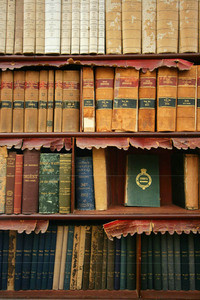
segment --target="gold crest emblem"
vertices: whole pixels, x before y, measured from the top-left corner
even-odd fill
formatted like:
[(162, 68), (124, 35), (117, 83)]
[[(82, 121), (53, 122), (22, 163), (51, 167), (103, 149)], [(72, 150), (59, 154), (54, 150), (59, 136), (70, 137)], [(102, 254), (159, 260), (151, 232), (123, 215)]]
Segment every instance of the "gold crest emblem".
[(136, 177), (136, 184), (141, 188), (144, 190), (150, 186), (152, 182), (152, 179), (150, 175), (148, 174), (146, 169), (141, 169), (141, 173), (139, 173)]

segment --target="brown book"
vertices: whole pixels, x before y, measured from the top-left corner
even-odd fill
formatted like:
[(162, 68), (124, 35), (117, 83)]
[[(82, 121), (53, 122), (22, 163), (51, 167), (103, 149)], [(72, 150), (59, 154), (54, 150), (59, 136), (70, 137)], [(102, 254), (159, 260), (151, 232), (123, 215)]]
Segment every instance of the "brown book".
[(80, 108), (80, 75), (78, 70), (64, 70), (63, 73), (63, 106), (62, 127), (62, 132), (78, 132), (80, 131), (79, 126), (80, 112), (79, 114)]
[(14, 193), (14, 214), (20, 214), (21, 212), (22, 194), (22, 188), (23, 170), (23, 155), (21, 154), (16, 154), (15, 171), (15, 176)]
[(177, 110), (177, 126), (176, 130), (179, 131), (195, 131), (196, 129), (196, 116), (197, 94), (196, 96), (197, 88), (197, 66), (192, 66), (190, 70), (184, 71), (179, 71), (178, 80), (178, 89)]
[(141, 131), (145, 131), (154, 132), (155, 130), (155, 114), (156, 92), (156, 72), (155, 70), (151, 72), (147, 70), (146, 73), (141, 72), (140, 74), (139, 87), (139, 101), (138, 122), (138, 130)]
[(89, 280), (89, 289), (95, 289), (95, 284), (96, 268), (97, 250), (97, 243), (98, 231), (98, 227), (97, 225), (93, 225), (92, 227), (91, 242), (91, 250), (90, 263)]
[(199, 162), (199, 158), (197, 154), (185, 154), (184, 157), (184, 180), (185, 200), (185, 208), (190, 209), (198, 209), (198, 182)]
[(39, 86), (39, 71), (32, 71), (28, 70), (30, 71), (26, 71), (25, 86), (25, 118), (24, 131), (27, 132), (37, 132), (38, 126), (38, 106)]
[(12, 291), (14, 291), (15, 275), (15, 263), (16, 249), (17, 231), (13, 230), (10, 230), (9, 233), (9, 239), (8, 264), (8, 268), (7, 285), (7, 290)]
[(177, 94), (177, 69), (168, 68), (166, 67), (162, 67), (164, 68), (159, 68), (158, 72), (157, 81), (157, 131), (175, 131), (176, 129), (176, 116)]
[(39, 178), (39, 170), (40, 152), (36, 150), (28, 150), (27, 148), (24, 152), (24, 160), (23, 173), (23, 177), (22, 208), (22, 213), (25, 214), (33, 214), (38, 212), (38, 206)]
[(54, 132), (61, 132), (62, 124), (62, 116), (63, 98), (63, 71), (61, 70), (56, 70), (55, 73), (55, 98), (54, 117)]
[(48, 77), (48, 71), (46, 70), (41, 70), (40, 73), (39, 90), (39, 94), (38, 119), (38, 132), (46, 132), (46, 128), (47, 110), (47, 95), (48, 89), (47, 91)]
[(54, 72), (53, 70), (49, 70), (48, 73), (48, 96), (47, 105), (47, 122), (46, 126), (47, 128), (47, 132), (53, 132), (53, 115), (54, 107), (53, 109), (54, 101)]
[(14, 51), (15, 54), (22, 54), (23, 52), (23, 12), (24, 6), (23, 8), (24, 2), (23, 0), (15, 0), (16, 2), (15, 20), (15, 28)]
[(126, 68), (128, 69), (120, 68), (116, 68), (115, 72), (114, 91), (114, 101), (113, 105), (112, 124), (112, 129), (116, 131), (132, 131), (136, 132), (138, 129), (138, 95), (139, 75), (139, 71), (132, 68)]
[(23, 71), (14, 71), (14, 81), (13, 100), (13, 132), (23, 132), (24, 130), (24, 108), (25, 88), (25, 72)]
[(81, 226), (74, 225), (74, 233), (73, 248), (72, 257), (71, 268), (70, 285), (70, 290), (76, 290), (77, 288), (77, 284), (78, 266), (78, 259), (80, 244)]
[(197, 123), (196, 130), (199, 131), (200, 131), (200, 67), (198, 64), (197, 69), (197, 114), (196, 112), (197, 119)]
[(60, 271), (61, 265), (62, 247), (63, 243), (64, 231), (64, 226), (58, 226), (57, 229), (56, 245), (55, 254), (54, 270), (53, 275), (53, 284), (52, 289), (54, 290), (58, 290), (59, 288)]
[(6, 196), (5, 209), (5, 213), (8, 214), (12, 214), (14, 211), (14, 194), (15, 176), (15, 166), (16, 156), (16, 152), (9, 152), (7, 161), (7, 165), (6, 184)]
[(96, 69), (95, 76), (95, 80), (96, 102), (96, 132), (111, 131), (112, 129), (112, 111), (113, 107), (114, 89), (114, 69), (112, 68), (97, 67)]
[(6, 186), (6, 177), (7, 159), (8, 155), (7, 151), (7, 147), (5, 146), (1, 147), (0, 148), (0, 214), (5, 213), (5, 204)]
[(8, 133), (12, 131), (12, 111), (13, 91), (13, 72), (11, 71), (4, 71), (3, 73), (2, 71), (1, 92), (1, 110), (0, 127), (0, 131)]

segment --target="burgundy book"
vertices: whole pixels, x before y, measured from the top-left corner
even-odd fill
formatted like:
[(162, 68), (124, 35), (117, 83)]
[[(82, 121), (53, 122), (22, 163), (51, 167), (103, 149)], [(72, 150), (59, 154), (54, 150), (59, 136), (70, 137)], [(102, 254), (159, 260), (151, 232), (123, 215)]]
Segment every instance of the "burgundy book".
[(20, 214), (21, 212), (22, 193), (22, 184), (23, 166), (23, 156), (22, 154), (18, 154), (16, 155), (15, 172), (15, 178), (14, 195), (14, 214)]
[(24, 157), (23, 178), (23, 182), (22, 203), (22, 213), (25, 214), (30, 214), (37, 213), (38, 211), (38, 203), (39, 181), (39, 168), (40, 152), (36, 150), (29, 150), (27, 148), (24, 152)]
[(7, 161), (7, 165), (6, 184), (6, 192), (5, 209), (5, 213), (8, 214), (12, 214), (14, 209), (14, 191), (15, 173), (15, 168), (16, 152), (9, 152)]

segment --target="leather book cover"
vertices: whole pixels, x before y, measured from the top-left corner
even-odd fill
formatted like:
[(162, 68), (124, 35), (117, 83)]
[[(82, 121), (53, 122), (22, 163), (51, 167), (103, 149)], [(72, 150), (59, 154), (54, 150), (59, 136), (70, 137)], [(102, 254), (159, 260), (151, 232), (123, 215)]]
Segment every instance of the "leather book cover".
[(95, 285), (96, 269), (97, 251), (97, 243), (98, 229), (98, 225), (92, 225), (91, 242), (90, 260), (89, 280), (89, 289), (91, 290), (95, 289)]
[(65, 269), (64, 282), (64, 290), (69, 290), (70, 288), (70, 280), (71, 274), (72, 256), (73, 249), (74, 231), (74, 225), (69, 225), (68, 232), (67, 248), (66, 257)]
[(83, 274), (82, 289), (84, 290), (88, 290), (89, 284), (89, 277), (90, 263), (91, 245), (91, 235), (92, 227), (91, 225), (87, 225), (86, 227), (85, 240), (85, 246), (84, 259), (83, 270)]
[(1, 147), (0, 148), (0, 214), (5, 213), (5, 208), (6, 190), (6, 178), (7, 160), (8, 154), (7, 147), (5, 146)]
[(50, 290), (52, 289), (53, 281), (53, 276), (55, 261), (55, 257), (56, 241), (57, 231), (57, 227), (56, 225), (52, 225), (51, 234), (50, 255), (49, 253), (49, 267), (48, 272), (47, 285), (47, 289)]
[(46, 124), (47, 132), (53, 132), (53, 126), (54, 104), (54, 72), (53, 70), (49, 70), (48, 72), (48, 76), (47, 97), (47, 117)]
[(16, 240), (16, 245), (15, 262), (15, 272), (14, 283), (14, 287), (15, 291), (21, 290), (21, 286), (22, 272), (22, 266), (23, 256), (23, 252), (24, 244), (23, 246), (24, 237), (25, 233), (24, 232), (22, 233), (17, 233)]
[(95, 279), (95, 290), (100, 290), (102, 287), (102, 281), (101, 283), (102, 276), (103, 258), (103, 249), (104, 233), (102, 225), (98, 225), (97, 228), (97, 244), (96, 261)]
[(101, 289), (106, 289), (107, 285), (107, 256), (108, 240), (108, 238), (104, 230), (103, 237), (103, 247), (102, 264), (102, 272), (101, 285)]
[(15, 172), (15, 176), (14, 191), (14, 214), (20, 214), (22, 210), (21, 211), (22, 201), (22, 191), (23, 173), (23, 155), (21, 154), (16, 154)]
[(95, 108), (94, 89), (94, 72), (93, 68), (83, 67), (83, 88), (82, 92), (83, 102), (83, 131), (86, 132), (95, 132)]
[(61, 70), (56, 70), (55, 73), (55, 98), (54, 117), (54, 132), (61, 132), (62, 122), (62, 117), (63, 99), (63, 71)]
[(9, 152), (7, 161), (7, 165), (6, 184), (6, 200), (5, 213), (8, 214), (12, 214), (14, 211), (14, 195), (15, 177), (15, 168), (16, 156), (16, 152)]
[(14, 81), (13, 100), (13, 126), (12, 128), (13, 132), (23, 132), (24, 130), (24, 110), (25, 90), (25, 71), (14, 71)]
[[(64, 225), (63, 234), (63, 238), (61, 254), (60, 267), (59, 281), (59, 285), (58, 288), (62, 290), (63, 290), (64, 286), (65, 272), (66, 258), (68, 237), (68, 231), (69, 227), (68, 225)], [(47, 264), (48, 266), (48, 262), (47, 260)], [(47, 275), (48, 277), (48, 274)]]
[(13, 96), (13, 72), (11, 71), (3, 71), (1, 74), (1, 108), (0, 127), (0, 132), (4, 132), (8, 133), (12, 131), (12, 116)]
[(81, 226), (77, 225), (75, 225), (74, 228), (74, 235), (73, 246), (72, 257), (71, 268), (70, 285), (70, 290), (76, 290), (77, 288), (77, 283), (78, 265), (78, 260), (80, 245), (80, 244)]
[(71, 209), (71, 179), (72, 159), (72, 154), (70, 153), (61, 153), (60, 156), (59, 178), (59, 213), (70, 213)]
[(47, 92), (48, 80), (48, 71), (46, 70), (40, 70), (39, 81), (39, 93), (38, 112), (38, 132), (46, 132), (47, 114)]
[(142, 0), (142, 52), (143, 54), (152, 53), (156, 53), (156, 42), (157, 36), (156, 38), (157, 33), (156, 30), (157, 30), (156, 26), (157, 18), (156, 14), (157, 14), (156, 6), (157, 4), (157, 0)]
[(15, 9), (16, 4), (15, 1), (11, 0), (7, 0), (7, 16), (6, 33), (6, 53), (9, 54), (13, 54), (14, 50), (14, 42), (15, 24), (15, 13), (16, 7)]
[(114, 288), (114, 261), (115, 255), (114, 257), (115, 251), (115, 241), (116, 240), (112, 241), (108, 239), (107, 248), (107, 263), (108, 261), (107, 268), (107, 289), (109, 290), (113, 290)]

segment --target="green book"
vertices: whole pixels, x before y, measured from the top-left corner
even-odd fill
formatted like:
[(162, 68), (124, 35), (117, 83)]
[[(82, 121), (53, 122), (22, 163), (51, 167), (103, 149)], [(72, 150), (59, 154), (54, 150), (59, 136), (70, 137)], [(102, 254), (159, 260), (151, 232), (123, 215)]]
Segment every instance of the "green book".
[(121, 258), (120, 279), (120, 290), (122, 290), (126, 289), (127, 283), (126, 285), (127, 278), (126, 273), (127, 275), (127, 238), (123, 236), (121, 238), (121, 255), (120, 260)]
[(180, 235), (179, 235), (176, 233), (173, 234), (174, 246), (174, 276), (175, 290), (181, 290), (181, 270), (180, 253)]
[(58, 213), (59, 211), (59, 166), (60, 162), (59, 158), (60, 154), (56, 153), (41, 153), (40, 156), (40, 162), (39, 183), (39, 213), (45, 214)]
[(166, 234), (167, 238), (167, 249), (168, 267), (168, 288), (169, 290), (173, 290), (175, 289), (174, 280), (174, 253), (173, 240), (173, 236), (171, 235), (167, 232)]
[(155, 234), (153, 234), (152, 239), (152, 249), (153, 267), (153, 285), (155, 290), (160, 290), (162, 289), (161, 268), (161, 234), (159, 233)]
[(188, 233), (188, 242), (189, 258), (189, 278), (190, 286), (190, 290), (195, 290), (195, 266), (194, 249), (194, 234), (192, 231), (189, 235)]
[(71, 163), (72, 157), (71, 153), (67, 153), (63, 154), (60, 154), (60, 160), (59, 179), (59, 213), (70, 213), (71, 207)]
[(148, 289), (153, 289), (153, 261), (152, 244), (153, 234), (152, 234), (148, 236), (147, 254), (148, 269), (147, 274), (147, 283)]
[(184, 233), (181, 234), (180, 244), (180, 248), (181, 252), (180, 251), (181, 257), (181, 280), (182, 290), (189, 290), (189, 257), (188, 240), (188, 235)]
[(134, 155), (130, 154), (132, 155), (127, 155), (126, 172), (125, 195), (125, 206), (138, 206), (159, 207), (160, 205), (160, 197), (159, 174), (159, 161), (157, 156), (153, 155)]
[(148, 259), (147, 261), (148, 255), (147, 251), (148, 249), (148, 237), (144, 232), (141, 237), (141, 288), (142, 290), (146, 290), (148, 288), (147, 285), (147, 281), (148, 263)]
[(167, 243), (167, 234), (163, 234), (162, 236), (161, 234), (161, 256), (162, 272), (162, 289), (164, 290), (168, 290), (168, 260)]
[(107, 257), (107, 289), (109, 290), (113, 290), (114, 288), (114, 262), (115, 246), (115, 242), (108, 239)]
[(82, 288), (83, 290), (87, 290), (89, 286), (89, 277), (90, 263), (91, 245), (91, 227), (89, 224), (86, 228), (85, 246), (84, 260), (83, 269), (83, 277)]
[(136, 288), (136, 236), (131, 236), (130, 233), (127, 237), (127, 289), (130, 290), (135, 290)]

